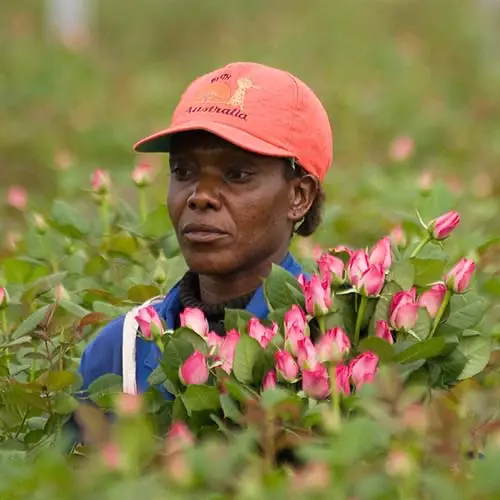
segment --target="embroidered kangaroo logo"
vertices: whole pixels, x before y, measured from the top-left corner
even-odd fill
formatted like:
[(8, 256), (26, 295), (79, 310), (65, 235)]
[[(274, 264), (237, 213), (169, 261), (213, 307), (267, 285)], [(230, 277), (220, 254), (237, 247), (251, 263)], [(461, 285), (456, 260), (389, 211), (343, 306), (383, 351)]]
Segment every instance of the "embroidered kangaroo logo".
[(246, 97), (246, 92), (250, 89), (258, 89), (249, 78), (239, 78), (237, 82), (238, 87), (230, 98), (227, 102), (228, 105), (233, 106), (239, 107), (240, 110), (243, 110), (245, 95)]
[(209, 84), (198, 91), (193, 100), (193, 101), (201, 103), (202, 105), (210, 103), (217, 104), (225, 104), (229, 106), (236, 107), (241, 111), (243, 110), (245, 97), (248, 90), (253, 89), (258, 89), (249, 78), (239, 78), (237, 81), (237, 88), (231, 95), (231, 89), (227, 83), (223, 82), (216, 82)]

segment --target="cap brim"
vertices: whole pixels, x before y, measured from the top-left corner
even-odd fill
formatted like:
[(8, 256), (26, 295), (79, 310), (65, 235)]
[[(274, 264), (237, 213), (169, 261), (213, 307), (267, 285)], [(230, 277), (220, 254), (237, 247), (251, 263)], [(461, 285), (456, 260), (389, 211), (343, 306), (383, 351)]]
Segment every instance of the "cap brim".
[(137, 142), (134, 146), (134, 151), (145, 153), (151, 153), (170, 152), (171, 136), (177, 133), (198, 130), (203, 130), (211, 133), (243, 149), (256, 153), (269, 156), (284, 157), (294, 157), (294, 153), (282, 148), (280, 148), (269, 143), (242, 130), (223, 123), (213, 122), (199, 122), (193, 121), (180, 125), (169, 128), (151, 135)]

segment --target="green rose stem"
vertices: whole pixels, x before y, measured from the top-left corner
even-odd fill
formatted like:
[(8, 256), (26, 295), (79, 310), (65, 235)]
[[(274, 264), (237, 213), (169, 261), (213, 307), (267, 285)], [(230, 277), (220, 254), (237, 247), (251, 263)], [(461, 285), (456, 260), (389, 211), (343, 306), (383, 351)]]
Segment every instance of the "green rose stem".
[(331, 395), (331, 401), (335, 428), (338, 429), (341, 423), (340, 402), (340, 395), (337, 390), (336, 371), (336, 366), (333, 362), (328, 365), (330, 385)]
[(147, 217), (148, 213), (147, 193), (144, 187), (139, 187), (138, 190), (140, 215), (142, 223), (144, 223)]
[(53, 272), (56, 273), (58, 272), (58, 268), (57, 259), (51, 259), (51, 256), (50, 247), (47, 243), (47, 239), (46, 235), (40, 235), (40, 239), (42, 248), (44, 253), (46, 256), (48, 264), (52, 267)]
[(321, 334), (324, 334), (325, 332), (325, 320), (324, 316), (318, 316), (317, 319)]
[(110, 224), (109, 205), (108, 200), (106, 195), (104, 195), (100, 200), (100, 213), (101, 219), (104, 229), (104, 235), (106, 236), (110, 234)]
[(432, 236), (429, 234), (427, 234), (425, 238), (419, 243), (410, 256), (410, 258), (415, 258), (419, 252), (423, 249), (424, 246), (432, 240)]
[(2, 327), (3, 333), (6, 334), (8, 333), (8, 324), (7, 319), (6, 310), (4, 307), (1, 311), (1, 315)]
[(354, 339), (354, 343), (356, 346), (359, 342), (359, 339), (361, 327), (365, 312), (366, 306), (368, 301), (368, 297), (361, 295), (361, 300), (358, 311), (355, 327)]
[(435, 317), (434, 320), (432, 328), (428, 337), (429, 339), (432, 338), (440, 322), (448, 304), (453, 293), (451, 290), (447, 289), (447, 290), (441, 304)]

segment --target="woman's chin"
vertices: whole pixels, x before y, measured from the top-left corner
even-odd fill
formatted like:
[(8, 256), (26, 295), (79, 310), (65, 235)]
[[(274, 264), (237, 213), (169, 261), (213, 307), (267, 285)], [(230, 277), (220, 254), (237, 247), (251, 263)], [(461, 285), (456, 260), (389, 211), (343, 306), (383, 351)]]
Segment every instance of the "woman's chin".
[(184, 255), (184, 257), (190, 271), (200, 275), (224, 275), (229, 274), (234, 271), (238, 264), (234, 259), (231, 259), (224, 255), (225, 252), (219, 251), (210, 252), (212, 251), (201, 252), (190, 252)]

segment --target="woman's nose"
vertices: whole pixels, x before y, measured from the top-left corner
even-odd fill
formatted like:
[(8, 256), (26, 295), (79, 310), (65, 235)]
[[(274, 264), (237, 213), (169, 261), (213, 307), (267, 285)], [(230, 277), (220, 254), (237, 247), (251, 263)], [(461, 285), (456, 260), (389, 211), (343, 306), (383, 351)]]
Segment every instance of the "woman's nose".
[(219, 195), (219, 190), (217, 184), (214, 180), (206, 179), (200, 179), (187, 201), (189, 208), (193, 210), (219, 210), (221, 205)]

